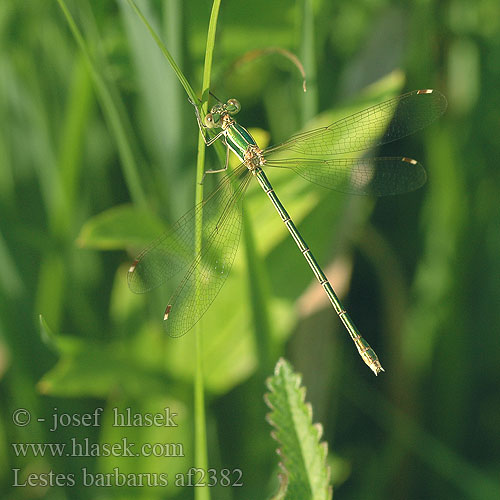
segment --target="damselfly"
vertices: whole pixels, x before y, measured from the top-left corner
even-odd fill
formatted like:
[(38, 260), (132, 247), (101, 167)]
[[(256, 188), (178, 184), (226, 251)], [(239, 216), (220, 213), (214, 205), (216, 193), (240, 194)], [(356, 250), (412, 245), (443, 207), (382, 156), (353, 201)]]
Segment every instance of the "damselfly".
[[(402, 193), (417, 189), (426, 182), (426, 172), (418, 161), (405, 157), (367, 158), (363, 157), (347, 158), (345, 154), (361, 151), (385, 144), (413, 133), (431, 123), (445, 111), (447, 104), (445, 97), (436, 90), (417, 90), (383, 102), (335, 122), (329, 126), (297, 134), (281, 144), (261, 150), (248, 131), (236, 122), (234, 117), (240, 110), (240, 103), (235, 99), (229, 99), (226, 103), (218, 102), (202, 120), (195, 105), (197, 121), (207, 147), (219, 139), (226, 145), (226, 165), (221, 171), (227, 169), (230, 149), (240, 159), (240, 165), (226, 175), (208, 197), (179, 220), (170, 231), (160, 237), (141, 253), (128, 272), (128, 283), (133, 292), (142, 293), (157, 287), (184, 269), (186, 274), (166, 307), (164, 318), (168, 333), (175, 337), (183, 335), (197, 323), (210, 306), (226, 280), (233, 263), (239, 242), (242, 225), (242, 200), (251, 179), (255, 177), (271, 201), (355, 344), (363, 360), (376, 375), (383, 369), (375, 352), (360, 334), (335, 293), (330, 283), (274, 191), (263, 169), (269, 167), (290, 169), (309, 181), (325, 187), (347, 193), (381, 196)], [(201, 251), (194, 255), (194, 230), (201, 224), (202, 229)], [(213, 138), (207, 137), (207, 129), (221, 129)]]

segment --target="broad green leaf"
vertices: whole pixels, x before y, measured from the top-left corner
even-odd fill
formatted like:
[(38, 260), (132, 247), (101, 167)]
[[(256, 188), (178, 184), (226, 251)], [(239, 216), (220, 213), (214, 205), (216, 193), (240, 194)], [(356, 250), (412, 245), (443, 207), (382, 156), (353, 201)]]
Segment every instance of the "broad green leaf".
[(275, 428), (271, 435), (280, 445), (278, 452), (282, 460), (280, 464), (282, 471), (280, 479), (281, 487), (274, 499), (299, 500), (329, 500), (333, 494), (330, 484), (330, 470), (326, 463), (327, 451), (327, 444), (320, 441), (322, 433), (322, 425), (312, 423), (312, 408), (305, 400), (305, 388), (301, 385), (301, 376), (293, 372), (291, 365), (281, 357), (276, 366), (274, 375), (268, 379), (267, 384), (270, 392), (265, 395), (265, 399), (272, 412), (267, 415), (268, 422)]
[(78, 240), (79, 245), (86, 248), (92, 248), (106, 250), (124, 249), (130, 247), (139, 248), (146, 245), (165, 231), (165, 226), (158, 218), (149, 212), (135, 207), (131, 205), (119, 205), (105, 211), (93, 217), (86, 222), (82, 228)]
[[(70, 336), (50, 333), (51, 342), (56, 348), (61, 358), (53, 368), (42, 377), (38, 384), (40, 392), (54, 396), (73, 397), (91, 396), (104, 398), (118, 388), (125, 390), (127, 394), (139, 397), (147, 386), (149, 393), (165, 393), (165, 388), (170, 386), (170, 379), (164, 374), (162, 350), (157, 347), (161, 345), (153, 333), (144, 331), (131, 338), (109, 341), (84, 340)], [(42, 321), (42, 329), (47, 336), (47, 325)]]

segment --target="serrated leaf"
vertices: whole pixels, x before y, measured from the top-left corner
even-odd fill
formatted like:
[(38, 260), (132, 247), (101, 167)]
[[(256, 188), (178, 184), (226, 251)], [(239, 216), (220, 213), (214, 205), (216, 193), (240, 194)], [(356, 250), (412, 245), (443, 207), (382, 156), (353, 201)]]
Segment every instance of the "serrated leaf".
[(120, 205), (109, 209), (93, 217), (86, 222), (82, 228), (78, 240), (78, 244), (83, 247), (105, 250), (123, 249), (131, 247), (135, 247), (139, 248), (149, 243), (156, 237), (165, 231), (165, 225), (155, 216), (149, 212), (135, 207), (131, 205)]
[(322, 425), (312, 423), (312, 408), (305, 400), (305, 388), (301, 385), (301, 376), (293, 372), (292, 366), (282, 357), (276, 365), (274, 375), (267, 380), (267, 386), (270, 392), (265, 395), (266, 402), (272, 411), (267, 416), (267, 420), (275, 428), (271, 435), (281, 445), (277, 451), (281, 458), (282, 473), (280, 479), (281, 487), (274, 500), (282, 499), (291, 500), (327, 500), (332, 498), (332, 490), (330, 484), (330, 470), (326, 463), (327, 451), (327, 446), (325, 442), (320, 442), (322, 431)]

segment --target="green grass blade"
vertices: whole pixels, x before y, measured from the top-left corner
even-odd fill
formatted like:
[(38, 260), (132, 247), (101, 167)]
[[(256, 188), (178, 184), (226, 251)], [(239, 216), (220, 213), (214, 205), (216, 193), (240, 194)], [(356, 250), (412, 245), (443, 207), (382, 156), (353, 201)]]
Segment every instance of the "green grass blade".
[(6, 242), (1, 232), (0, 235), (0, 288), (7, 296), (16, 297), (25, 291), (25, 284), (17, 267), (15, 259), (9, 250)]
[(255, 335), (255, 340), (259, 361), (259, 369), (262, 375), (262, 382), (270, 369), (272, 361), (271, 334), (271, 324), (269, 308), (269, 304), (271, 300), (267, 279), (267, 274), (265, 269), (263, 260), (259, 258), (254, 237), (254, 233), (251, 221), (247, 214), (243, 211), (243, 242), (245, 250), (245, 259), (247, 272), (250, 303), (253, 319)]
[(274, 375), (268, 379), (267, 384), (270, 392), (265, 395), (266, 403), (272, 411), (266, 418), (274, 428), (273, 437), (280, 445), (279, 454), (282, 459), (281, 487), (274, 499), (299, 500), (327, 500), (331, 498), (332, 492), (330, 485), (330, 468), (326, 465), (327, 447), (325, 442), (321, 443), (322, 425), (312, 423), (312, 407), (305, 401), (305, 388), (301, 385), (301, 377), (293, 371), (291, 365), (281, 357), (276, 366)]
[[(195, 400), (195, 465), (207, 471), (208, 465), (205, 410), (204, 399), (204, 388), (202, 358), (202, 348), (201, 325), (199, 322), (195, 328), (196, 344)], [(220, 0), (215, 0), (213, 4), (208, 29), (202, 87), (202, 96), (207, 96), (210, 88), (211, 73), (216, 30)], [(202, 183), (205, 167), (205, 144), (200, 130), (198, 145), (196, 180), (195, 203), (201, 203), (203, 196), (203, 187)], [(195, 250), (196, 254), (201, 250), (202, 232), (202, 221), (200, 219), (195, 231)], [(195, 490), (195, 500), (210, 500), (210, 492), (209, 488), (200, 488)], [(202, 110), (203, 115), (207, 113), (208, 101), (204, 99)]]
[(198, 102), (196, 95), (186, 78), (175, 61), (173, 57), (151, 25), (133, 0), (127, 0), (131, 7), (142, 21), (148, 30), (160, 49), (168, 61), (189, 97), (194, 102)]
[[(206, 439), (206, 425), (204, 395), (204, 388), (202, 364), (202, 352), (200, 322), (195, 328), (196, 341), (195, 346), (196, 367), (194, 385), (195, 389), (195, 466), (207, 471), (208, 465)], [(217, 21), (220, 4), (220, 0), (216, 0), (213, 4), (208, 30), (203, 77), (203, 94), (202, 115), (207, 113), (208, 101), (206, 97), (210, 88), (210, 82)], [(133, 0), (127, 1), (143, 22), (170, 64), (192, 102), (198, 103), (196, 95), (172, 56), (152, 27)], [(198, 150), (196, 176), (195, 203), (200, 203), (203, 199), (203, 187), (201, 183), (205, 168), (205, 143), (200, 133), (198, 144)], [(202, 221), (200, 221), (195, 228), (195, 255), (201, 251)], [(210, 496), (208, 488), (196, 488), (194, 497), (200, 500), (208, 500)]]
[(88, 127), (90, 113), (93, 105), (92, 82), (83, 56), (79, 55), (72, 77), (72, 82), (65, 111), (64, 122), (62, 126), (62, 134), (58, 150), (58, 172), (60, 172), (61, 194), (50, 208), (50, 214), (51, 224), (54, 232), (62, 237), (71, 233), (72, 216), (75, 212), (78, 203), (79, 183), (83, 168), (82, 153), (84, 146), (85, 132)]
[[(131, 61), (136, 71), (137, 92), (140, 97), (140, 108), (143, 115), (141, 126), (138, 131), (148, 148), (148, 157), (150, 181), (160, 188), (158, 192), (154, 191), (159, 198), (156, 204), (161, 204), (163, 213), (170, 213), (173, 207), (179, 206), (185, 193), (178, 188), (179, 173), (182, 163), (182, 151), (184, 147), (186, 131), (184, 125), (183, 114), (187, 107), (183, 93), (176, 76), (165, 62), (165, 58), (141, 20), (125, 1), (120, 1), (119, 5), (131, 54)], [(174, 31), (167, 43), (177, 49), (175, 53), (180, 53), (177, 31), (182, 29), (182, 25), (173, 31), (169, 25), (167, 32)], [(153, 25), (158, 26), (158, 18), (153, 22), (154, 17), (149, 0), (140, 3), (145, 15), (150, 18)], [(179, 15), (173, 14), (171, 24), (179, 25)], [(172, 126), (172, 117), (175, 117), (175, 126)]]
[(129, 142), (124, 124), (127, 120), (119, 110), (106, 83), (100, 73), (91, 55), (90, 51), (67, 6), (64, 0), (57, 0), (76, 41), (83, 53), (88, 63), (94, 82), (98, 96), (101, 101), (103, 108), (111, 129), (116, 141), (122, 164), (126, 183), (131, 196), (135, 203), (145, 206), (147, 204), (146, 197), (141, 185), (138, 166), (137, 165)]

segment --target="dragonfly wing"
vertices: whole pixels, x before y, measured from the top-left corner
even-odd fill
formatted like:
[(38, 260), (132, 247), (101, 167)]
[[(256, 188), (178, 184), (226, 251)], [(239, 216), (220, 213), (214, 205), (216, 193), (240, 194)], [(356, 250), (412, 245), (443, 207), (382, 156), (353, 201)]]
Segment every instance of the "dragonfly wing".
[(318, 157), (348, 153), (362, 150), (388, 143), (411, 134), (427, 126), (444, 113), (447, 106), (446, 98), (437, 90), (416, 90), (375, 105), (339, 120), (328, 126), (297, 134), (282, 144), (265, 149), (266, 156), (284, 151), (291, 151), (300, 156), (308, 157), (313, 156)]
[(137, 258), (128, 273), (128, 283), (131, 290), (136, 293), (143, 293), (151, 290), (161, 285), (189, 266), (193, 262), (195, 229), (197, 222), (202, 222), (203, 232), (203, 240), (209, 239), (225, 206), (236, 196), (235, 185), (241, 182), (240, 178), (248, 173), (248, 169), (243, 165), (241, 165), (222, 180), (208, 197), (188, 212), (176, 222), (172, 228), (150, 244)]
[[(252, 176), (246, 166), (242, 165), (242, 178), (236, 189), (223, 205), (219, 217), (208, 222), (209, 226), (207, 236), (203, 238), (202, 249), (190, 266), (184, 278), (174, 294), (171, 298), (164, 317), (166, 330), (170, 336), (177, 337), (183, 335), (198, 322), (214, 300), (225, 282), (233, 264), (240, 238), (242, 223), (242, 202), (245, 191)], [(206, 225), (204, 213), (203, 220), (204, 233)]]
[(378, 158), (344, 158), (268, 160), (265, 166), (284, 168), (289, 168), (307, 180), (324, 187), (345, 193), (377, 196), (392, 195), (412, 191), (422, 186), (426, 180), (426, 172), (422, 165), (415, 160), (403, 157), (382, 157)]

